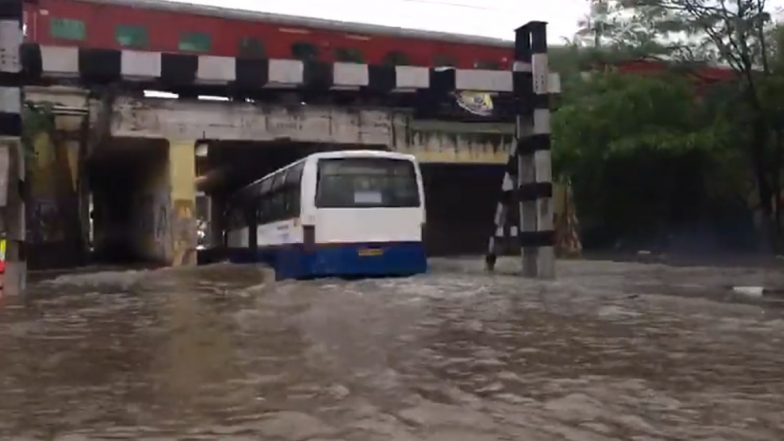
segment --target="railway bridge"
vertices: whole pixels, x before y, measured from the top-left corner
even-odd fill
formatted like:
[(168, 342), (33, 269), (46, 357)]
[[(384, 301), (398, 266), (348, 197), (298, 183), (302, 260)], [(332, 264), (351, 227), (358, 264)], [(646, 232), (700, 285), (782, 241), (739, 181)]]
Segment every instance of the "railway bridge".
[[(422, 162), (427, 195), (430, 251), (435, 254), (482, 251), (493, 230), (527, 238), (530, 251), (551, 247), (552, 220), (549, 148), (549, 98), (560, 90), (558, 77), (547, 70), (544, 23), (535, 23), (519, 29), (513, 70), (466, 69), (281, 59), (266, 59), (43, 44), (22, 40), (19, 9), (3, 7), (3, 36), (19, 29), (16, 39), (3, 38), (3, 126), (7, 195), (4, 205), (4, 230), (13, 244), (8, 260), (28, 261), (31, 267), (54, 267), (85, 263), (90, 255), (103, 261), (128, 260), (166, 265), (197, 264), (200, 248), (219, 245), (224, 201), (228, 192), (310, 152), (328, 149), (363, 148), (384, 149), (412, 153)], [(534, 207), (528, 210), (531, 231), (525, 236), (525, 211), (517, 229), (504, 222), (515, 194)], [(473, 99), (483, 99), (482, 112), (470, 112)], [(531, 266), (543, 258), (531, 252)]]

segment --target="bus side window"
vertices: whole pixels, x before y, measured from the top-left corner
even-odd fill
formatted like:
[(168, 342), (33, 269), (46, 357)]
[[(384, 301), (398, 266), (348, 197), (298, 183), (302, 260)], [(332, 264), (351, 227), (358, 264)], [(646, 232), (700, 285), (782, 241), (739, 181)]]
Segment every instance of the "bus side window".
[(270, 194), (268, 193), (261, 196), (258, 203), (259, 205), (259, 224), (267, 223), (269, 219), (269, 208)]
[(296, 185), (298, 186), (301, 181), (302, 175), (304, 168), (304, 162), (301, 162), (290, 169), (288, 174), (286, 178), (286, 183), (290, 185)]
[(270, 191), (272, 183), (272, 178), (267, 178), (262, 181), (260, 188), (260, 196), (257, 203), (259, 215), (257, 220), (259, 224), (263, 224), (268, 222), (269, 218), (269, 209)]
[(255, 199), (255, 205), (254, 203), (255, 211), (255, 224), (259, 224), (263, 223), (263, 219), (264, 213), (263, 206), (264, 196), (260, 196)]
[(269, 177), (262, 181), (261, 188), (261, 193), (264, 197), (264, 195), (268, 194), (271, 189), (272, 185), (272, 179), (273, 178)]
[(281, 187), (274, 192), (273, 200), (274, 202), (274, 207), (273, 211), (274, 215), (274, 221), (279, 221), (285, 218), (285, 193)]
[(284, 219), (291, 219), (300, 216), (300, 196), (301, 180), (304, 168), (304, 162), (301, 162), (289, 169), (285, 181), (285, 208)]
[(297, 185), (290, 186), (288, 194), (289, 205), (288, 218), (294, 218), (299, 217), (300, 213), (300, 187), (297, 183)]

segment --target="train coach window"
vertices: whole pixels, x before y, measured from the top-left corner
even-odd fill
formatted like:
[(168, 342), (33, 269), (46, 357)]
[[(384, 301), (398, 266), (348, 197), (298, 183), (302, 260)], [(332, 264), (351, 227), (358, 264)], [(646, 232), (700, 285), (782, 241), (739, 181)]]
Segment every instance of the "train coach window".
[(319, 57), (319, 51), (318, 47), (310, 43), (304, 42), (295, 42), (291, 47), (292, 56), (293, 56), (297, 59), (304, 61), (316, 61)]
[(208, 52), (211, 47), (211, 37), (209, 34), (202, 32), (188, 32), (181, 34), (178, 47), (180, 51), (189, 52)]
[(383, 64), (391, 66), (400, 66), (411, 65), (411, 61), (407, 54), (400, 51), (390, 51), (384, 56), (383, 60)]
[(52, 17), (50, 21), (50, 33), (52, 37), (58, 39), (83, 41), (86, 37), (86, 28), (83, 21), (75, 19)]
[(482, 60), (479, 60), (474, 63), (474, 67), (477, 69), (492, 70), (499, 70), (501, 69), (500, 64), (499, 62)]
[(147, 48), (149, 44), (149, 39), (147, 30), (144, 26), (123, 25), (119, 25), (116, 29), (115, 37), (118, 44), (123, 47), (136, 48)]
[(265, 47), (262, 41), (257, 38), (253, 37), (243, 37), (240, 41), (238, 51), (241, 57), (248, 58), (263, 58), (266, 56), (266, 52)]
[(455, 60), (451, 57), (446, 55), (439, 54), (434, 57), (433, 62), (434, 67), (455, 67), (457, 64)]
[(334, 54), (335, 52), (335, 60), (339, 62), (354, 63), (364, 63), (364, 59), (363, 55), (360, 50), (353, 48), (336, 48)]

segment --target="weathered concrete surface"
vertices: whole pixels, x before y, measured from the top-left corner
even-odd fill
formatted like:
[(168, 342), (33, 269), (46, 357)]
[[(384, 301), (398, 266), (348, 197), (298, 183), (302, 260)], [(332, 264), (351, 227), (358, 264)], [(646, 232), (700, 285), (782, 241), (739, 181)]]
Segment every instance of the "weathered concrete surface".
[[(451, 440), (601, 441), (610, 440), (779, 440), (784, 438), (784, 385), (782, 381), (784, 312), (772, 299), (749, 299), (739, 304), (725, 284), (784, 286), (783, 271), (742, 268), (685, 268), (600, 262), (559, 262), (559, 281), (543, 282), (483, 273), (481, 256), (464, 261), (434, 261), (434, 273), (416, 278), (349, 282), (330, 280), (301, 283), (273, 283), (255, 268), (225, 266), (145, 272), (121, 272), (67, 276), (32, 287), (28, 303), (8, 303), (0, 312), (0, 397), (0, 439), (78, 441), (105, 439), (150, 440)], [(500, 268), (520, 268), (517, 261), (507, 261)]]
[(111, 124), (111, 135), (116, 137), (137, 138), (201, 139), (232, 141), (280, 142), (383, 146), (417, 155), (423, 162), (472, 163), (498, 164), (506, 162), (513, 138), (513, 124), (469, 124), (417, 121), (407, 112), (391, 109), (331, 107), (306, 105), (286, 106), (281, 105), (179, 100), (118, 98)]
[(173, 254), (170, 263), (175, 266), (188, 265), (193, 265), (197, 263), (196, 249), (197, 245), (196, 212), (196, 168), (195, 139), (171, 139), (168, 145), (168, 165), (170, 182), (172, 207), (171, 208), (171, 239), (173, 243)]
[(87, 201), (80, 201), (82, 190), (85, 186), (81, 160), (83, 156), (83, 123), (87, 114), (87, 94), (85, 90), (71, 87), (27, 87), (25, 91), (25, 98), (41, 106), (40, 112), (28, 114), (25, 123), (29, 141), (26, 168), (27, 201), (26, 210), (28, 264), (34, 269), (75, 266), (84, 263), (87, 251), (82, 219), (87, 213), (82, 209)]
[(514, 142), (514, 125), (506, 123), (461, 123), (441, 121), (419, 120), (408, 117), (395, 118), (393, 150), (413, 154), (423, 163), (470, 164), (486, 165), (491, 164), (507, 164), (510, 149)]
[[(415, 120), (406, 110), (383, 108), (357, 108), (268, 104), (258, 104), (121, 97), (115, 101), (110, 132), (112, 136), (122, 138), (209, 139), (231, 141), (275, 142), (282, 141), (387, 146), (395, 150), (415, 154), (422, 162), (447, 163), (504, 164), (513, 141), (514, 128), (512, 124), (480, 123), (465, 123)], [(27, 87), (25, 93), (31, 102), (53, 104), (58, 116), (57, 123), (60, 130), (79, 128), (84, 114), (89, 110), (94, 123), (100, 112), (101, 102), (88, 99), (85, 89), (56, 86), (52, 87)]]
[(96, 165), (95, 175), (103, 177), (96, 181), (94, 190), (99, 220), (96, 225), (98, 255), (111, 254), (113, 250), (127, 253), (126, 259), (175, 266), (195, 264), (197, 239), (195, 213), (195, 142), (191, 140), (137, 140), (116, 140), (116, 145), (106, 147), (124, 155), (113, 158), (111, 154), (105, 163)]

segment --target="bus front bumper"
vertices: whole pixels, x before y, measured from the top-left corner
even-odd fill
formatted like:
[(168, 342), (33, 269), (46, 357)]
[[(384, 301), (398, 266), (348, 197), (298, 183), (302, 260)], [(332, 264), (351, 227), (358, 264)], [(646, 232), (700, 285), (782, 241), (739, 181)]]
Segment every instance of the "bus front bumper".
[(406, 276), (427, 272), (427, 261), (424, 246), (421, 242), (397, 242), (395, 243), (353, 244), (318, 244), (309, 249), (302, 247), (291, 248), (280, 253), (275, 265), (278, 278), (342, 277)]

